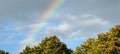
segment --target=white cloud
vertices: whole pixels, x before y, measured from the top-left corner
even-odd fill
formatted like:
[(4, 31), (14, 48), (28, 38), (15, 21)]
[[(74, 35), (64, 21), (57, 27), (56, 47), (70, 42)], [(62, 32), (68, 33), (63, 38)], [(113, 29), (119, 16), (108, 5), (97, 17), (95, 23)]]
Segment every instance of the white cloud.
[(69, 30), (70, 28), (69, 24), (65, 24), (65, 23), (61, 25), (59, 25), (56, 29), (59, 31), (63, 31), (61, 32)]
[(77, 20), (77, 16), (76, 16), (70, 14), (66, 15), (66, 16), (68, 20), (73, 20), (71, 21)]
[(83, 36), (81, 31), (78, 30), (78, 31), (70, 33), (68, 36), (70, 39), (75, 39), (79, 37), (79, 36)]
[(3, 40), (5, 41), (0, 41), (0, 44), (10, 44), (14, 41), (8, 40)]
[(15, 36), (16, 34), (15, 33), (7, 34), (4, 33), (4, 35), (3, 33), (1, 37), (0, 35), (0, 44), (11, 44), (16, 41), (12, 40)]
[(19, 31), (24, 31), (33, 32), (37, 31), (39, 27), (43, 27), (47, 25), (47, 23), (38, 23), (34, 24), (26, 25), (16, 27), (15, 29)]
[(47, 32), (64, 32), (70, 30), (71, 26), (70, 25), (66, 23), (62, 23), (62, 24), (56, 26), (52, 25), (51, 26), (47, 26), (46, 31)]
[(108, 25), (109, 22), (107, 21), (102, 20), (102, 18), (92, 17), (93, 18), (88, 18), (80, 21), (80, 24), (85, 26), (98, 25)]
[[(53, 26), (55, 25), (49, 26), (47, 27), (46, 32), (53, 34), (56, 34), (57, 32), (57, 35), (62, 36), (64, 39), (65, 36), (74, 37), (76, 38), (77, 36), (84, 37), (90, 36), (88, 37), (92, 36), (90, 37), (95, 36), (94, 34), (99, 32), (105, 27), (109, 25), (109, 21), (105, 20), (103, 20), (103, 19), (96, 16), (93, 16), (89, 14), (78, 15), (74, 15), (66, 14), (67, 15), (62, 16), (64, 15), (61, 15), (57, 18), (59, 23), (61, 23), (57, 26)], [(62, 33), (61, 31), (62, 29)]]

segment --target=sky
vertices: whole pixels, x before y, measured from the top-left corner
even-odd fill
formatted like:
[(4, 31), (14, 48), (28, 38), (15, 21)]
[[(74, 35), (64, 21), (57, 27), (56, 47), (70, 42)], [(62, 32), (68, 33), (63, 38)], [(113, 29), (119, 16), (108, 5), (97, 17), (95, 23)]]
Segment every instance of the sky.
[[(42, 41), (45, 37), (50, 37), (48, 36), (56, 35), (61, 41), (67, 45), (67, 47), (72, 49), (75, 50), (75, 48), (81, 44), (88, 38), (96, 38), (99, 33), (105, 32), (109, 31), (110, 28), (120, 24), (120, 0), (0, 0), (0, 49), (10, 52), (12, 54), (17, 54), (23, 50), (26, 44), (31, 46), (36, 45)], [(56, 1), (62, 1), (64, 2), (59, 5), (55, 12), (54, 10), (53, 13), (50, 18), (45, 20), (41, 18), (50, 7), (50, 5), (54, 3)], [(44, 22), (39, 22), (42, 21)]]

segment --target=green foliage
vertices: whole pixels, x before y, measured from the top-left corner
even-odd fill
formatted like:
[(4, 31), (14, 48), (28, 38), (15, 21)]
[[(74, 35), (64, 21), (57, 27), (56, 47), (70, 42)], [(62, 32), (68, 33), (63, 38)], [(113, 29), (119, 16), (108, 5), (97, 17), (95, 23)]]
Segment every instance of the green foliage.
[(9, 54), (9, 53), (2, 50), (0, 50), (0, 54)]
[(72, 50), (67, 48), (67, 47), (64, 43), (60, 42), (60, 41), (56, 36), (52, 36), (48, 38), (46, 38), (43, 40), (42, 41), (40, 44), (31, 48), (29, 46), (25, 46), (27, 47), (23, 50), (24, 51), (19, 54), (71, 54)]
[(75, 50), (74, 54), (120, 54), (120, 25), (118, 25), (113, 28), (109, 30), (111, 31), (104, 33), (98, 34), (98, 38), (96, 39), (90, 38), (80, 46), (76, 48), (76, 52)]

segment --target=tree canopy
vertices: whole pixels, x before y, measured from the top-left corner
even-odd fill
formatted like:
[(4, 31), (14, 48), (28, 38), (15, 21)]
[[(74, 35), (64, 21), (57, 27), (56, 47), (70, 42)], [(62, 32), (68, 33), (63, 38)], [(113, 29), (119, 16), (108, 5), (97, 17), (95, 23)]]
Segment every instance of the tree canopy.
[(40, 44), (31, 48), (32, 47), (26, 46), (27, 47), (23, 50), (24, 51), (19, 54), (71, 54), (72, 50), (67, 48), (66, 44), (65, 44), (61, 42), (60, 41), (56, 36), (52, 36), (48, 38), (47, 37), (43, 40), (42, 41)]
[(86, 42), (85, 42), (80, 46), (77, 47), (75, 52), (73, 53), (76, 54), (120, 54), (120, 25), (116, 25), (113, 29), (112, 27), (109, 32), (98, 34), (98, 38), (96, 39), (92, 38), (88, 38)]

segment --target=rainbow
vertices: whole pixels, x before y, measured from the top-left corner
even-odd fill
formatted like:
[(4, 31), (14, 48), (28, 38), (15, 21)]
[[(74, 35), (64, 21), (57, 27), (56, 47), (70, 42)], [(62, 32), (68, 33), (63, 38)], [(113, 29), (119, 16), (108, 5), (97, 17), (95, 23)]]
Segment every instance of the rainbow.
[[(26, 44), (27, 42), (29, 46), (30, 45), (34, 42), (35, 42), (35, 37), (39, 35), (36, 34), (40, 33), (41, 29), (46, 25), (45, 22), (46, 22), (50, 19), (52, 18), (52, 17), (57, 11), (65, 2), (67, 0), (55, 0), (48, 8), (39, 18), (40, 21), (38, 26), (37, 29), (36, 27), (37, 31), (35, 31), (31, 34), (29, 36), (25, 41), (27, 41)], [(33, 28), (34, 30), (34, 27)]]

